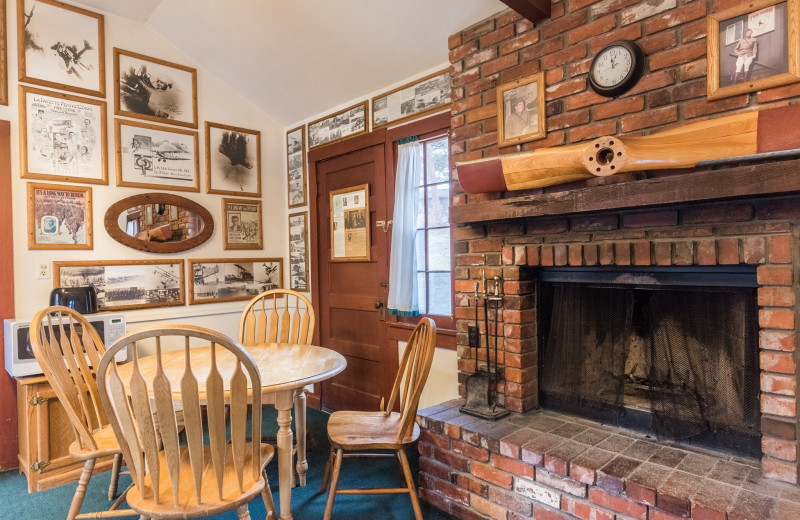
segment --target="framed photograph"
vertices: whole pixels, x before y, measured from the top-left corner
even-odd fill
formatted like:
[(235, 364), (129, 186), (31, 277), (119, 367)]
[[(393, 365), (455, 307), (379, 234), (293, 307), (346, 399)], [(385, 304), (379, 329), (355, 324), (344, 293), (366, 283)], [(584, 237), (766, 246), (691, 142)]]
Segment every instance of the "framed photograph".
[(94, 184), (108, 184), (107, 167), (106, 106), (104, 101), (74, 96), (62, 93), (19, 86), (20, 97), (21, 174), (22, 178), (53, 180)]
[(283, 271), (282, 273), (283, 259), (279, 258), (241, 258), (239, 259), (221, 259), (189, 260), (189, 269), (192, 277), (190, 283), (189, 304), (195, 304), (248, 300), (264, 291), (282, 287)]
[(206, 192), (211, 193), (259, 197), (261, 196), (261, 132), (227, 125), (205, 122), (206, 175)]
[(309, 149), (339, 141), (351, 137), (367, 133), (368, 108), (367, 101), (365, 101), (336, 113), (317, 120), (308, 124), (309, 142)]
[(248, 249), (263, 249), (261, 200), (257, 201), (245, 199), (238, 199), (222, 198), (222, 213), (225, 226), (223, 236), (223, 249), (227, 250)]
[(799, 0), (759, 0), (745, 3), (724, 11), (707, 16), (707, 43), (708, 47), (707, 96), (709, 100), (722, 98), (783, 85), (800, 81), (800, 33), (797, 29), (800, 24)]
[(362, 185), (335, 190), (329, 192), (330, 201), (331, 243), (331, 261), (346, 262), (370, 260), (370, 249), (371, 239), (369, 217), (369, 184)]
[(146, 226), (152, 226), (154, 221), (153, 216), (154, 212), (153, 205), (148, 204), (144, 207), (145, 211), (145, 220), (144, 222)]
[(305, 127), (301, 126), (286, 133), (287, 158), (287, 165), (288, 207), (293, 208), (303, 206), (307, 204), (307, 185), (305, 151)]
[(159, 126), (150, 124), (116, 119), (115, 123), (116, 167), (117, 185), (174, 191), (200, 191), (199, 180), (198, 135), (195, 131)]
[(308, 260), (308, 211), (299, 213), (289, 214), (289, 243), (290, 289), (305, 292), (309, 291)]
[(156, 260), (78, 261), (54, 261), (54, 287), (94, 286), (97, 293), (98, 307), (100, 311), (141, 309), (185, 305), (184, 262), (180, 259), (160, 259)]
[(54, 0), (17, 0), (17, 21), (19, 81), (94, 96), (105, 97), (105, 73), (104, 20), (103, 15)]
[(397, 88), (372, 99), (372, 129), (417, 118), (438, 110), (442, 109), (450, 104), (450, 70), (443, 70)]
[(114, 80), (115, 114), (157, 122), (194, 128), (198, 128), (197, 107), (197, 73), (196, 69), (136, 53), (114, 48)]
[(497, 87), (498, 146), (503, 147), (543, 138), (546, 136), (545, 86), (544, 72), (540, 72)]
[(0, 105), (8, 105), (8, 71), (7, 48), (7, 17), (6, 0), (0, 0)]
[(27, 183), (28, 249), (93, 249), (92, 220), (92, 187), (49, 184)]

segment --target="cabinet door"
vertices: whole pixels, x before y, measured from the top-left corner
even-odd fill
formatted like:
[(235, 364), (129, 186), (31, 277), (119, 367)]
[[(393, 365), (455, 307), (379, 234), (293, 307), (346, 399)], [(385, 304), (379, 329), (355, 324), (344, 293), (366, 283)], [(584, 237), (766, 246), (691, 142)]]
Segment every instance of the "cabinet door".
[(40, 463), (49, 463), (37, 471), (42, 475), (60, 469), (68, 465), (73, 465), (77, 462), (69, 454), (69, 446), (75, 439), (73, 428), (66, 413), (48, 384), (39, 384), (32, 388), (31, 396), (36, 404), (29, 404), (29, 424), (31, 424), (31, 457), (30, 464)]

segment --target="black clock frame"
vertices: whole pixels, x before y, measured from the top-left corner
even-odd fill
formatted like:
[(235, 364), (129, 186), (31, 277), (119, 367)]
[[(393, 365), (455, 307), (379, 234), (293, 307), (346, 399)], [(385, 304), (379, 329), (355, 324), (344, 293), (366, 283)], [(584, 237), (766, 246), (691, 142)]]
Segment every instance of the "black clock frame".
[[(593, 59), (589, 69), (588, 80), (590, 86), (594, 92), (602, 96), (609, 97), (617, 97), (629, 91), (640, 80), (643, 75), (644, 69), (645, 56), (640, 46), (635, 42), (628, 40), (618, 40), (607, 45), (597, 53)], [(613, 86), (608, 87), (597, 84), (594, 79), (594, 71), (597, 64), (598, 57), (602, 55), (605, 51), (613, 47), (621, 47), (625, 48), (630, 52), (632, 59), (632, 65), (630, 71), (620, 82)]]

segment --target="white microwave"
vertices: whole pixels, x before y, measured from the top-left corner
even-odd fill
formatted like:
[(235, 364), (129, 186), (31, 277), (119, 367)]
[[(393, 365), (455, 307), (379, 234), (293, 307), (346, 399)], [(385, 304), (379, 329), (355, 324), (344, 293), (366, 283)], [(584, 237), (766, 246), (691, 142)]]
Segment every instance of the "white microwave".
[[(6, 319), (4, 323), (4, 337), (5, 367), (7, 372), (13, 377), (19, 377), (42, 374), (42, 370), (34, 356), (30, 342), (30, 321), (26, 322)], [(126, 323), (124, 314), (118, 313), (104, 313), (100, 314), (83, 315), (95, 329), (106, 347), (110, 346), (113, 342), (126, 333)], [(119, 362), (127, 361), (127, 352), (124, 348), (114, 357)]]

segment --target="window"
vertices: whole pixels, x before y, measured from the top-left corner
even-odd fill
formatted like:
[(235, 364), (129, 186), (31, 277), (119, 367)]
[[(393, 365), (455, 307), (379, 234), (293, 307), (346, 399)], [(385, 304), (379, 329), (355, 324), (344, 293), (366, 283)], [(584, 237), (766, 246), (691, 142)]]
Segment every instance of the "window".
[(419, 207), (417, 215), (417, 225), (416, 244), (419, 309), (421, 314), (452, 316), (451, 262), (449, 216), (449, 145), (447, 135), (425, 141), (423, 151), (424, 172), (421, 176), (418, 192)]

